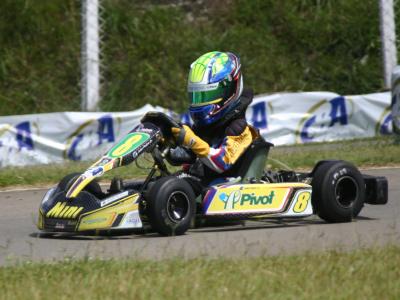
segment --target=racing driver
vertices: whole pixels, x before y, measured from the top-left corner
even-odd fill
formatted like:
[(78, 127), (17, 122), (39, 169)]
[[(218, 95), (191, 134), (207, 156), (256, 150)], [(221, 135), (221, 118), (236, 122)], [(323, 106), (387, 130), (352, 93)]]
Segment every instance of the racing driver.
[(245, 117), (246, 110), (253, 98), (253, 92), (243, 88), (243, 79), (239, 57), (232, 53), (213, 51), (201, 56), (191, 64), (188, 79), (187, 89), (190, 103), (189, 112), (194, 124), (190, 127), (184, 124), (182, 128), (171, 128), (178, 145), (182, 146), (172, 150), (170, 154), (170, 160), (183, 162), (185, 154), (184, 148), (190, 149), (198, 159), (190, 168), (190, 170), (196, 169), (196, 174), (210, 184), (213, 179), (238, 176), (230, 171), (238, 160), (258, 135), (257, 131), (247, 124)]

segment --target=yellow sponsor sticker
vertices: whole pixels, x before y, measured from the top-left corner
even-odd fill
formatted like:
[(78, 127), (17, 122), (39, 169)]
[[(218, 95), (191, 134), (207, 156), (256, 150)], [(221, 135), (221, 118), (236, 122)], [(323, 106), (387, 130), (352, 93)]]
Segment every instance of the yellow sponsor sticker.
[(116, 214), (115, 212), (110, 212), (106, 213), (97, 213), (93, 215), (89, 215), (83, 218), (82, 219), (80, 223), (79, 230), (92, 230), (97, 229), (110, 228), (115, 218)]
[(303, 191), (298, 194), (296, 202), (293, 208), (293, 211), (296, 213), (301, 213), (305, 211), (311, 198), (311, 192), (309, 191)]
[(116, 158), (121, 157), (127, 154), (145, 142), (150, 139), (150, 135), (146, 133), (140, 132), (135, 132), (127, 135), (125, 138), (109, 151), (108, 156), (112, 158)]
[(48, 213), (47, 211), (46, 217), (51, 218), (58, 218), (75, 219), (78, 215), (83, 209), (83, 207), (74, 206), (70, 206), (66, 205), (66, 202), (58, 202)]
[(136, 202), (140, 194), (134, 194), (122, 199), (118, 201), (113, 205), (109, 206), (105, 206), (94, 211), (88, 212), (82, 215), (76, 230), (81, 231), (97, 229), (109, 229), (111, 228), (116, 217), (120, 214), (124, 214), (128, 213), (132, 211), (138, 211), (138, 206), (140, 206)]
[(291, 191), (294, 186), (278, 184), (247, 184), (243, 185), (234, 185), (223, 188), (218, 188), (209, 205), (207, 210), (207, 214), (245, 213), (264, 212), (269, 212), (273, 213), (283, 211), (287, 203)]

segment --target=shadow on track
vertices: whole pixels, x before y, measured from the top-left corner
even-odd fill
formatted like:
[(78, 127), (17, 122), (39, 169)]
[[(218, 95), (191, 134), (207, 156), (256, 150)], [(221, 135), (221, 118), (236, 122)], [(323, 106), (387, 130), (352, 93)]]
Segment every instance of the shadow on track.
[[(246, 231), (265, 229), (270, 230), (284, 228), (290, 228), (314, 225), (328, 225), (330, 224), (320, 219), (306, 219), (280, 219), (235, 221), (234, 223), (230, 221), (224, 222), (220, 220), (209, 220), (210, 222), (194, 228), (189, 231), (190, 234), (221, 232)], [(146, 229), (144, 230), (136, 230), (100, 231), (98, 232), (94, 231), (83, 233), (63, 233), (41, 232), (37, 232), (29, 234), (30, 237), (44, 239), (52, 239), (92, 241), (105, 240), (126, 240), (135, 239), (158, 238), (169, 238), (160, 235), (150, 229)], [(377, 219), (375, 218), (359, 216), (354, 219), (357, 221), (372, 221)]]

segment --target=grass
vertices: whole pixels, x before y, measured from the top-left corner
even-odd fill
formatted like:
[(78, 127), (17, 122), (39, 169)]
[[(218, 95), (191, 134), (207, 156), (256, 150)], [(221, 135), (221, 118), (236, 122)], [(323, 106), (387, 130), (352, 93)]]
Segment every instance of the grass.
[(400, 295), (400, 248), (396, 246), (387, 246), (383, 248), (368, 249), (345, 253), (334, 251), (302, 255), (231, 259), (214, 259), (200, 258), (188, 260), (179, 258), (163, 261), (141, 261), (129, 259), (104, 261), (100, 260), (67, 261), (53, 264), (31, 263), (0, 268), (0, 299), (54, 299), (55, 294), (57, 299), (213, 299), (398, 299)]
[[(381, 137), (325, 143), (316, 143), (291, 146), (284, 146), (273, 148), (270, 153), (270, 158), (278, 160), (284, 163), (294, 169), (301, 168), (312, 168), (319, 160), (330, 159), (335, 159), (346, 160), (360, 167), (398, 166), (400, 163), (400, 145), (394, 143), (393, 137), (387, 136)], [(269, 161), (273, 168), (280, 166), (275, 161)]]
[[(367, 139), (327, 143), (320, 143), (290, 146), (284, 146), (272, 148), (269, 155), (268, 167), (274, 169), (283, 169), (282, 163), (293, 169), (310, 169), (315, 165), (317, 161), (327, 159), (340, 159), (349, 161), (359, 167), (394, 166), (400, 165), (400, 145), (394, 144), (392, 136)], [(0, 187), (20, 185), (43, 185), (52, 184), (59, 181), (64, 175), (75, 172), (82, 172), (92, 163), (86, 162), (69, 162), (64, 164), (45, 165), (40, 166), (5, 168), (0, 171)], [(143, 177), (148, 174), (148, 170), (138, 168), (133, 164), (129, 166), (116, 169), (105, 175), (104, 179), (109, 180), (114, 176), (119, 176), (126, 179), (138, 177)], [(143, 160), (141, 164), (145, 164)]]
[[(78, 172), (80, 173), (86, 170), (92, 163), (88, 162), (68, 162), (63, 164), (43, 165), (23, 167), (11, 167), (0, 170), (0, 187), (3, 187), (15, 185), (29, 186), (40, 185), (46, 185), (58, 182), (61, 178), (67, 174)], [(132, 165), (115, 169), (104, 175), (102, 179), (107, 180), (111, 180), (115, 175), (126, 179), (133, 178), (144, 177), (148, 174), (148, 170), (139, 168), (132, 164)]]

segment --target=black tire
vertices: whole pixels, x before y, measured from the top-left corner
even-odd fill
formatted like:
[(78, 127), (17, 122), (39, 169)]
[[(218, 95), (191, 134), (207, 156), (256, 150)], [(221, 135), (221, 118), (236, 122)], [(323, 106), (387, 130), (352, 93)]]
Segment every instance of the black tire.
[[(65, 192), (69, 191), (68, 190), (71, 186), (74, 181), (81, 173), (72, 173), (67, 175), (61, 179), (58, 185), (59, 190)], [(103, 193), (99, 184), (97, 181), (91, 181), (83, 190), (88, 192), (92, 194), (98, 198), (102, 197)]]
[(364, 204), (365, 196), (365, 184), (362, 175), (355, 166), (345, 161), (328, 161), (319, 165), (315, 171), (312, 182), (312, 203), (315, 211), (319, 217), (328, 222), (349, 222), (359, 214)]
[(153, 229), (161, 235), (167, 236), (184, 234), (190, 227), (192, 220), (195, 215), (196, 209), (195, 195), (190, 185), (183, 180), (172, 176), (161, 178), (154, 183), (146, 194), (146, 210), (149, 221)]

